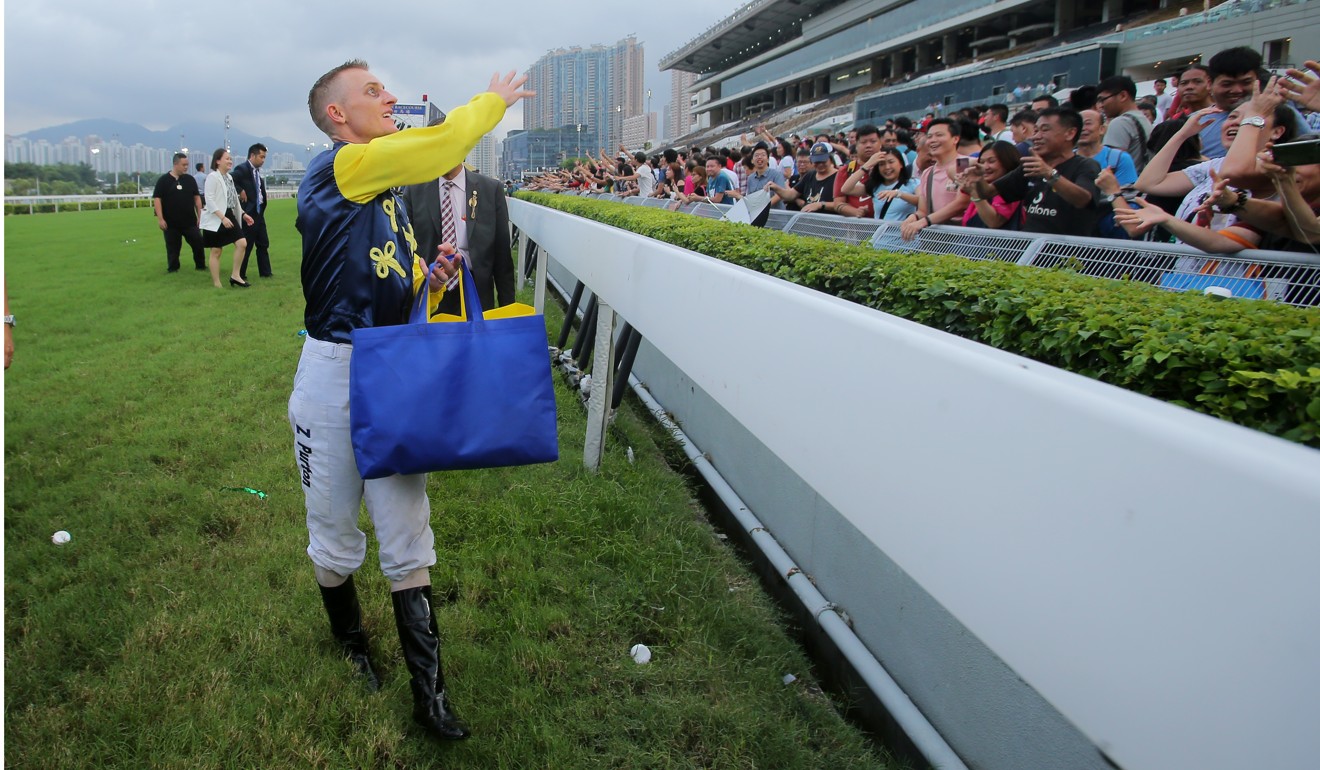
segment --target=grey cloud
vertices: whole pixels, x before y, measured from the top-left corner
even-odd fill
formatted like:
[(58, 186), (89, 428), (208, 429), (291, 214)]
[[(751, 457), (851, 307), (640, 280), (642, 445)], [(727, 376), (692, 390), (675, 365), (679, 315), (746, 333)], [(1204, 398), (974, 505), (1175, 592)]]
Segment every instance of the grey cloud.
[[(160, 129), (190, 121), (222, 123), (226, 114), (246, 132), (302, 143), (318, 137), (304, 106), (308, 89), (319, 74), (349, 58), (366, 58), (389, 89), (403, 101), (417, 101), (423, 93), (444, 110), (463, 103), (485, 88), (493, 71), (523, 71), (549, 49), (611, 42), (633, 33), (646, 45), (647, 85), (657, 90), (651, 106), (658, 112), (668, 100), (668, 75), (656, 72), (658, 59), (736, 8), (737, 1), (670, 0), (662, 22), (648, 29), (638, 20), (654, 16), (648, 4), (587, 0), (571, 5), (525, 0), (470, 4), (453, 13), (457, 4), (428, 2), (297, 4), (235, 0), (221, 5), (146, 1), (110, 4), (88, 0), (46, 0), (41, 3), (5, 3), (5, 131), (16, 133), (83, 118), (104, 117)], [(521, 126), (520, 110), (514, 108), (496, 133)]]

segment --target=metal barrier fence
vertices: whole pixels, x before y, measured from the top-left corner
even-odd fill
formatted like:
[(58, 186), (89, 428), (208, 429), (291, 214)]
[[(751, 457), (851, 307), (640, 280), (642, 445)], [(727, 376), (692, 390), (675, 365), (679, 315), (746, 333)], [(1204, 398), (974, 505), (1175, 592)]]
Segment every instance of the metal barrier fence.
[[(41, 213), (37, 211), (38, 207), (52, 206), (51, 213), (90, 210), (112, 209), (124, 207), (133, 209), (133, 206), (120, 206), (124, 202), (149, 202), (152, 196), (149, 191), (135, 194), (56, 195), (26, 196), (5, 196), (4, 201), (5, 206), (25, 207), (28, 214)], [(272, 200), (296, 198), (296, 188), (277, 188), (268, 190), (267, 199)]]
[[(1092, 277), (1143, 282), (1173, 291), (1229, 292), (1231, 296), (1272, 300), (1303, 307), (1320, 306), (1320, 254), (1258, 250), (1246, 250), (1230, 255), (1212, 255), (1186, 245), (1112, 239), (1048, 235), (942, 225), (927, 227), (912, 241), (902, 240), (899, 223), (841, 217), (836, 215), (772, 210), (765, 228), (895, 252), (953, 255), (976, 261), (999, 261), (1034, 267), (1067, 270)], [(662, 199), (591, 194), (581, 196), (650, 207), (673, 209), (673, 202)], [(710, 219), (721, 219), (729, 207), (705, 203), (681, 205), (676, 210)]]
[[(4, 203), (7, 207), (25, 207), (29, 214), (38, 213), (38, 207), (52, 206), (51, 212), (69, 211), (96, 210), (107, 208), (120, 208), (123, 203), (150, 201), (152, 195), (148, 192), (133, 194), (62, 195), (18, 196), (5, 196)], [(135, 206), (123, 206), (131, 209)]]

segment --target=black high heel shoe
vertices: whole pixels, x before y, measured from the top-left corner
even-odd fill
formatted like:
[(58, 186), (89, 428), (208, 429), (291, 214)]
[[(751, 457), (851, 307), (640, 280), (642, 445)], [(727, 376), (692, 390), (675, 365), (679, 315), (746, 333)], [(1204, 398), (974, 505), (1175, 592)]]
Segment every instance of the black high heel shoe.
[(229, 280), (230, 286), (235, 286), (243, 288), (248, 288), (252, 285), (247, 282), (235, 279), (230, 276)]

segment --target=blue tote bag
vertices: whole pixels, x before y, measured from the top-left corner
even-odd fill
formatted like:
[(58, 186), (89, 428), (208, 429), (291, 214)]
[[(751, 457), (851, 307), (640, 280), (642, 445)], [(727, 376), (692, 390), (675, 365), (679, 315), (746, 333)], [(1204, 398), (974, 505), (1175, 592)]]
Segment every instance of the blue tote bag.
[(424, 282), (407, 324), (353, 330), (350, 369), (350, 417), (352, 444), (359, 472), (364, 479), (436, 471), (511, 466), (555, 461), (558, 457), (556, 413), (544, 315), (485, 319), (474, 282), (467, 269), (462, 269), (462, 292), (471, 303), (464, 322), (427, 323), (428, 293)]

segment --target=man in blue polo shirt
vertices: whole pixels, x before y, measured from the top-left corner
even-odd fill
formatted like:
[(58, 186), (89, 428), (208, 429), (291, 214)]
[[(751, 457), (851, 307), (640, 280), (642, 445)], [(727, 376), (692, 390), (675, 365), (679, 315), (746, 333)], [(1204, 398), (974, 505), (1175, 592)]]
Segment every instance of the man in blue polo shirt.
[(736, 180), (732, 178), (732, 174), (726, 170), (717, 157), (711, 157), (706, 161), (707, 177), (707, 202), (719, 204), (731, 204), (734, 199), (741, 197)]

